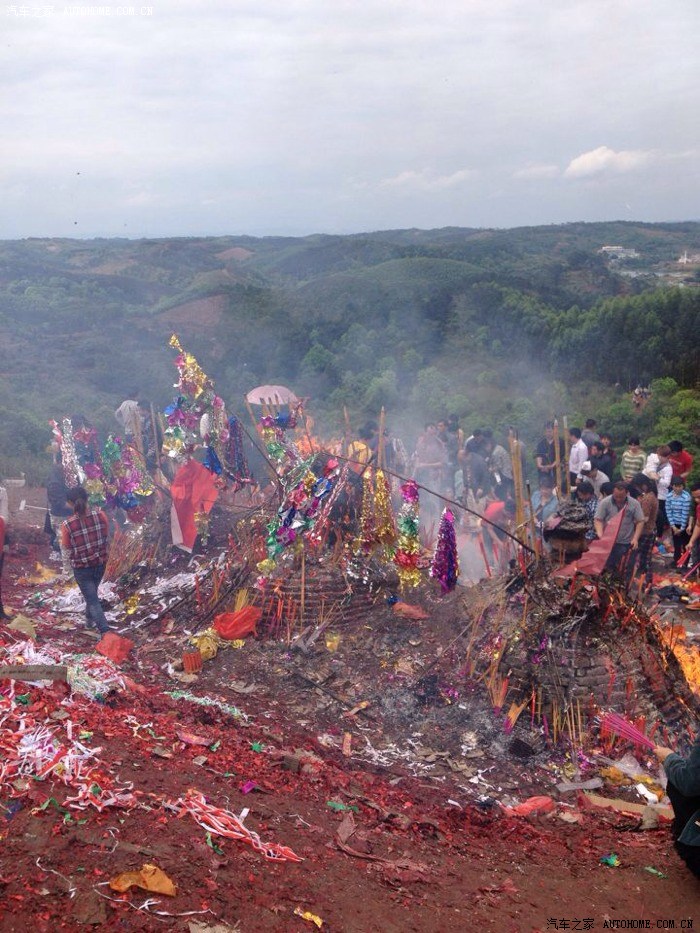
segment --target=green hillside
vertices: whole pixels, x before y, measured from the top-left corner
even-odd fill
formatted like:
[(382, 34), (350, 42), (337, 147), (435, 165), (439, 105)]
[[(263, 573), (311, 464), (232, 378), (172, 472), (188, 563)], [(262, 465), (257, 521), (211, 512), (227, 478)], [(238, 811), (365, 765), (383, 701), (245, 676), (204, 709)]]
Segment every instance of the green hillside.
[[(284, 382), (312, 398), (311, 409), (329, 431), (337, 427), (345, 404), (355, 424), (385, 404), (393, 425), (411, 441), (423, 420), (456, 411), (467, 428), (486, 422), (499, 429), (513, 422), (529, 438), (551, 412), (568, 412), (573, 419), (603, 413), (621, 434), (633, 425), (625, 392), (639, 381), (665, 379), (656, 400), (644, 414), (640, 428), (653, 437), (678, 388), (686, 392), (677, 428), (691, 444), (696, 436), (695, 390), (700, 361), (700, 265), (677, 263), (680, 255), (700, 253), (700, 223), (642, 224), (621, 222), (496, 230), (457, 229), (384, 231), (351, 236), (186, 238), (154, 240), (29, 240), (0, 242), (0, 472), (24, 471), (39, 479), (44, 469), (49, 419), (82, 412), (105, 431), (116, 429), (111, 413), (131, 387), (138, 386), (160, 408), (169, 402), (174, 372), (168, 338), (174, 330), (197, 357), (235, 412), (244, 391), (261, 382)], [(599, 253), (604, 244), (637, 250), (639, 257), (616, 262)]]

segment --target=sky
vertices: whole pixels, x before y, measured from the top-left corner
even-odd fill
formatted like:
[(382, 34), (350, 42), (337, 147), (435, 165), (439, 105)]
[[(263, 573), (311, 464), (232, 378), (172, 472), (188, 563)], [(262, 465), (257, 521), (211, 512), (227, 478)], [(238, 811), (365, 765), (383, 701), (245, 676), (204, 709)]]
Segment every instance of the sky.
[(0, 11), (0, 237), (128, 237), (345, 233), (398, 228), (499, 227), (610, 220), (671, 221), (700, 219), (700, 4), (695, 0), (252, 0), (153, 0), (152, 5), (13, 5), (3, 2)]

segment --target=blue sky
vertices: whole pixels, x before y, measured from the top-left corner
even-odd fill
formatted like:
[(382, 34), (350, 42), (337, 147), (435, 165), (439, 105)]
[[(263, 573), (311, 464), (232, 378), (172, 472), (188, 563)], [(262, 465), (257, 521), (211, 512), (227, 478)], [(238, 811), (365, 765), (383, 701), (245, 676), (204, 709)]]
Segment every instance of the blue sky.
[(156, 1), (149, 5), (5, 5), (0, 8), (1, 80), (0, 236), (145, 236), (340, 233), (403, 227), (509, 226), (617, 219), (654, 221), (700, 219), (699, 6), (696, 0), (432, 0), (213, 0), (206, 2)]

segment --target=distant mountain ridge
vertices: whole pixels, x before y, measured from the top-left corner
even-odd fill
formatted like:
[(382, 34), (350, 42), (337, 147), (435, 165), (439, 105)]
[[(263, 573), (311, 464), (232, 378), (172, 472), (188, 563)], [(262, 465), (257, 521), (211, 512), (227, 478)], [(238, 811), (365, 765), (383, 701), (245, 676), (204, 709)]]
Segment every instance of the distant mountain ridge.
[[(131, 386), (140, 386), (159, 407), (167, 402), (173, 378), (168, 338), (175, 329), (234, 407), (244, 391), (259, 382), (291, 382), (300, 393), (311, 395), (320, 415), (332, 422), (346, 405), (356, 420), (384, 405), (402, 417), (408, 407), (417, 421), (448, 406), (467, 420), (479, 405), (493, 405), (495, 419), (512, 418), (508, 393), (535, 398), (531, 377), (563, 379), (567, 360), (599, 380), (625, 383), (643, 376), (671, 375), (688, 384), (698, 357), (696, 330), (698, 269), (676, 263), (680, 255), (700, 253), (700, 223), (656, 224), (620, 222), (490, 230), (479, 229), (393, 230), (343, 236), (122, 239), (32, 239), (0, 242), (0, 437), (6, 458), (38, 457), (48, 439), (45, 419), (82, 411), (107, 430), (115, 407)], [(609, 261), (599, 251), (604, 244), (638, 250), (640, 258), (624, 264)]]

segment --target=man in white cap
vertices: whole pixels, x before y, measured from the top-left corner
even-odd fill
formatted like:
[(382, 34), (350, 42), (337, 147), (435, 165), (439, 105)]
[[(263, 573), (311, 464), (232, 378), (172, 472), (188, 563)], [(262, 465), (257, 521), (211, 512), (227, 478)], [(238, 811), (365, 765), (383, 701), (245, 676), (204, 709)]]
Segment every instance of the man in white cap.
[(602, 497), (601, 488), (605, 483), (611, 482), (609, 478), (605, 473), (598, 469), (592, 461), (588, 460), (581, 465), (581, 473), (583, 478), (588, 480), (592, 484), (596, 497), (599, 501)]

